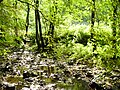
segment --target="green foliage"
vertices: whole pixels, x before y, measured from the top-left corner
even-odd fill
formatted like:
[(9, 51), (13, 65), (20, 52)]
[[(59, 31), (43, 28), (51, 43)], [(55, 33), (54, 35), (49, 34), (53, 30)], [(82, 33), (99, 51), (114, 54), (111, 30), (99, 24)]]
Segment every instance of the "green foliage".
[(75, 30), (70, 30), (66, 29), (68, 30), (63, 30), (59, 31), (58, 29), (57, 34), (55, 38), (60, 42), (66, 44), (67, 47), (70, 41), (71, 43), (74, 38), (74, 34)]
[[(75, 36), (75, 43), (80, 43), (86, 46), (89, 38), (90, 38), (90, 32), (89, 31), (85, 31), (87, 27), (86, 25), (82, 25), (77, 29), (79, 30), (76, 30), (74, 34)], [(76, 24), (76, 26), (77, 26), (77, 25)]]
[[(119, 59), (120, 59), (119, 55), (120, 55), (119, 49), (120, 49), (118, 45), (117, 47), (117, 51), (116, 53), (114, 48), (112, 48), (112, 43), (111, 45), (107, 45), (100, 47), (98, 47), (97, 51), (99, 56), (97, 57), (100, 59), (98, 59), (102, 66), (103, 65), (105, 67), (107, 67), (109, 69), (116, 68), (120, 68), (120, 64)], [(116, 59), (115, 60), (114, 55), (116, 55)]]
[(78, 59), (83, 58), (85, 60), (86, 58), (86, 60), (92, 56), (92, 49), (89, 45), (89, 44), (86, 46), (85, 46), (81, 44), (75, 44), (73, 47), (73, 51), (72, 49), (73, 53), (71, 57), (72, 58)]
[[(57, 34), (55, 38), (56, 40), (56, 48), (54, 48), (55, 56), (60, 59), (68, 61), (68, 60), (72, 58), (73, 59), (77, 60), (81, 59), (86, 61), (86, 60), (90, 59), (89, 61), (93, 63), (95, 62), (96, 64), (97, 65), (105, 67), (109, 69), (120, 67), (119, 56), (120, 52), (119, 43), (119, 39), (118, 37), (117, 48), (117, 53), (115, 51), (114, 47), (113, 49), (112, 46), (112, 41), (114, 37), (112, 35), (112, 31), (110, 27), (103, 24), (101, 24), (98, 26), (96, 25), (94, 29), (95, 29), (94, 35), (96, 46), (97, 44), (97, 49), (94, 53), (96, 54), (96, 57), (93, 56), (93, 52), (92, 51), (93, 47), (91, 43), (89, 41), (90, 36), (89, 27), (83, 26), (84, 25), (79, 26), (71, 26), (72, 28), (64, 30), (64, 29), (56, 32)], [(117, 59), (118, 60), (114, 60), (114, 56), (115, 52)], [(75, 29), (73, 28), (75, 27)], [(87, 42), (86, 40), (87, 38)], [(78, 27), (80, 28), (77, 28)], [(87, 44), (84, 44), (85, 43)], [(84, 46), (85, 45), (87, 46)]]
[(57, 59), (61, 60), (65, 60), (70, 57), (68, 56), (71, 56), (72, 52), (72, 48), (70, 46), (66, 47), (66, 45), (60, 45), (60, 42), (59, 45), (58, 44), (56, 48), (54, 48), (54, 52)]
[(23, 43), (22, 45), (23, 42), (21, 37), (20, 36), (16, 36), (13, 32), (13, 30), (9, 30), (11, 29), (7, 30), (5, 30), (7, 31), (2, 33), (1, 31), (0, 42), (0, 55), (7, 55), (8, 52), (12, 52), (11, 51), (16, 49), (22, 47)]
[[(103, 25), (99, 25), (99, 27), (95, 27), (95, 31), (94, 34), (95, 34), (94, 38), (96, 39), (96, 43), (99, 45), (103, 46), (104, 45), (111, 45), (113, 43), (111, 42), (113, 37), (112, 36), (112, 31), (110, 27), (108, 26)], [(107, 29), (106, 30), (106, 28), (107, 28)]]
[(76, 43), (80, 43), (84, 45), (87, 45), (88, 40), (90, 37), (90, 33), (88, 29), (88, 28), (90, 28), (85, 25), (72, 25), (69, 29), (63, 30), (65, 29), (61, 29), (55, 32), (57, 33), (55, 38), (56, 42), (60, 41), (58, 42), (66, 44), (66, 47), (69, 43), (73, 42)]
[[(56, 47), (55, 46), (54, 51), (56, 54), (57, 58), (61, 59), (59, 58), (61, 58), (65, 60), (65, 59), (69, 58), (78, 59), (82, 58), (87, 59), (90, 57), (91, 57), (92, 53), (92, 48), (89, 43), (88, 45), (87, 45), (89, 37), (89, 31), (86, 30), (86, 26), (80, 26), (78, 30), (76, 29), (75, 31), (74, 28), (72, 28), (64, 30), (57, 31), (57, 34), (55, 38), (56, 39), (55, 42), (56, 40), (56, 45), (55, 45)], [(84, 40), (86, 41), (81, 41)], [(87, 46), (84, 46), (85, 45)]]

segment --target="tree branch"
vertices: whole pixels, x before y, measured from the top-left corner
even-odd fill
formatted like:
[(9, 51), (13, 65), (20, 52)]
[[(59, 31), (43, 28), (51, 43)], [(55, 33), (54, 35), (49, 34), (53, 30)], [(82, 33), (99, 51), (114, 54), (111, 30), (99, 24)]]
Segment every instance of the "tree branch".
[[(21, 0), (17, 0), (22, 3), (28, 4), (33, 7), (36, 8), (35, 6), (27, 2)], [(43, 15), (42, 11), (38, 10), (40, 12), (44, 19), (50, 22), (52, 22), (50, 20), (46, 18), (44, 14)]]

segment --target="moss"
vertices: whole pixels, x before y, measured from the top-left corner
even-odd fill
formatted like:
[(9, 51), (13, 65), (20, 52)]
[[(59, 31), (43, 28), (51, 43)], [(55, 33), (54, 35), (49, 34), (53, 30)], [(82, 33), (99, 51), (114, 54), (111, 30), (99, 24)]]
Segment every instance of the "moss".
[(12, 83), (16, 83), (25, 81), (23, 79), (23, 77), (19, 76), (10, 76), (6, 78), (7, 82)]

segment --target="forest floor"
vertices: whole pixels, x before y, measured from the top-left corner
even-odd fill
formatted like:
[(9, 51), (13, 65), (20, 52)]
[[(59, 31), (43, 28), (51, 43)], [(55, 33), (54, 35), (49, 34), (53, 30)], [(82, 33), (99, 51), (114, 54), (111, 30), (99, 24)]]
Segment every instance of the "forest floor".
[(72, 60), (69, 62), (54, 60), (50, 58), (47, 58), (36, 52), (32, 52), (27, 50), (20, 49), (19, 51), (14, 52), (10, 54), (6, 57), (1, 57), (1, 60), (5, 62), (3, 63), (2, 61), (0, 64), (0, 90), (120, 90), (120, 70), (116, 70), (108, 71), (104, 68), (100, 67), (93, 66), (95, 67), (90, 67), (84, 62), (78, 62), (74, 63)]

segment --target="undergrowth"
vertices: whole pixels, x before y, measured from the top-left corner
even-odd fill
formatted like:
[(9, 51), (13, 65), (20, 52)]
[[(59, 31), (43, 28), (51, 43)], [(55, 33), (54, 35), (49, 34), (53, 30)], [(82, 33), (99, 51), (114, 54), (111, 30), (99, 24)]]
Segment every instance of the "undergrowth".
[[(119, 42), (117, 42), (117, 54), (115, 51), (112, 47), (112, 39), (113, 41), (112, 31), (110, 27), (108, 26), (103, 25), (97, 26), (93, 29), (95, 29), (94, 35), (95, 33), (94, 39), (95, 37), (97, 47), (95, 51), (93, 52), (93, 47), (91, 42), (90, 41), (90, 30), (89, 26), (84, 25), (80, 25), (79, 28), (75, 29), (76, 28), (71, 29), (73, 28), (59, 30), (55, 33), (57, 33), (56, 37), (55, 37), (57, 41), (56, 43), (56, 47), (54, 48), (55, 56), (56, 56), (58, 60), (62, 60), (67, 61), (71, 59), (76, 60), (82, 59), (83, 62), (87, 60), (88, 60), (93, 63), (95, 63), (96, 66), (101, 66), (105, 67), (109, 69), (115, 68), (119, 68), (120, 66), (119, 57), (120, 53)], [(114, 54), (116, 54), (116, 60), (113, 59)], [(93, 53), (96, 53), (94, 57), (94, 55)]]

